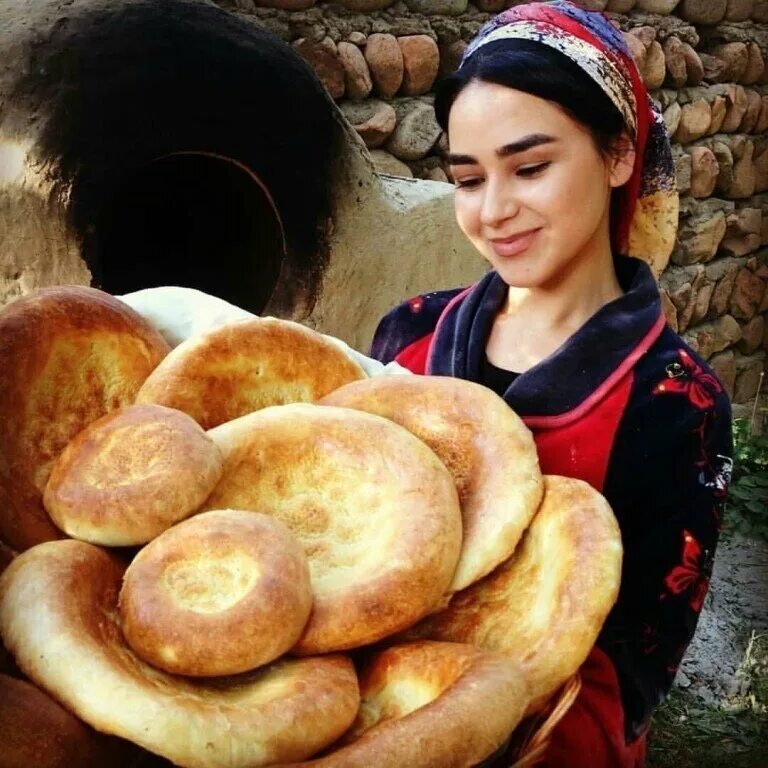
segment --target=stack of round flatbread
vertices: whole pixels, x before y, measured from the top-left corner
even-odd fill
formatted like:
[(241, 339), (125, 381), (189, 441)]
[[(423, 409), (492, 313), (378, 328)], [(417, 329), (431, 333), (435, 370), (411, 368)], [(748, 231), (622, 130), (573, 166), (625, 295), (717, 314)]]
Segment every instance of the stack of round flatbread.
[(58, 287), (17, 301), (0, 311), (0, 539), (0, 633), (8, 656), (0, 656), (0, 685), (43, 738), (19, 736), (18, 714), (0, 705), (0, 736), (11, 733), (15, 759), (39, 766), (121, 764), (141, 749), (190, 768), (318, 765), (327, 768), (470, 768), (501, 748), (523, 718), (546, 702), (581, 666), (617, 596), (621, 559), (619, 528), (604, 498), (581, 480), (541, 476), (533, 434), (495, 393), (471, 382), (442, 377), (368, 376), (342, 346), (293, 321), (247, 317), (190, 337), (172, 350), (140, 316), (118, 300), (94, 289)]

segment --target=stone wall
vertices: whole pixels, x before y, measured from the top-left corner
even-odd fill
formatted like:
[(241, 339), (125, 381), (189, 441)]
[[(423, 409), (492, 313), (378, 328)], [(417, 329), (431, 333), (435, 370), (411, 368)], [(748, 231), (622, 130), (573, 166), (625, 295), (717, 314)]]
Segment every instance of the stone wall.
[[(737, 404), (753, 400), (768, 349), (768, 26), (768, 0), (585, 0), (584, 7), (605, 10), (624, 34), (649, 90), (662, 108), (675, 153), (681, 204), (679, 240), (660, 281), (668, 320), (714, 367)], [(438, 76), (455, 68), (467, 42), (490, 15), (506, 6), (503, 0), (408, 0), (343, 0), (339, 3), (310, 0), (220, 0), (222, 4), (291, 43), (314, 68), (335, 101), (370, 150), (373, 161), (381, 172), (446, 182), (450, 174), (438, 155), (446, 139), (435, 121), (431, 91)]]

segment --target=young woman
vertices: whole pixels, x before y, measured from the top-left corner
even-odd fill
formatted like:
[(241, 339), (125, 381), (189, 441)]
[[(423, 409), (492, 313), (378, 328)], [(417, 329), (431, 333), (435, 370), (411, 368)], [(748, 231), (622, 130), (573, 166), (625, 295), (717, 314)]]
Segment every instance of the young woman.
[(442, 83), (436, 102), (437, 117), (448, 134), (458, 224), (492, 269), (473, 287), (418, 296), (391, 311), (379, 324), (371, 355), (385, 363), (394, 360), (416, 373), (455, 376), (482, 383), (497, 391), (534, 431), (543, 471), (585, 479), (609, 499), (621, 526), (625, 550), (621, 596), (583, 668), (581, 694), (556, 731), (545, 764), (552, 768), (633, 768), (644, 764), (646, 734), (653, 710), (666, 695), (695, 627), (708, 585), (731, 464), (730, 405), (720, 383), (699, 357), (665, 324), (657, 284), (647, 263), (663, 262), (674, 242), (678, 206), (671, 152), (661, 117), (649, 98), (624, 41), (605, 16), (559, 1), (516, 6), (491, 20), (468, 47), (459, 70)]

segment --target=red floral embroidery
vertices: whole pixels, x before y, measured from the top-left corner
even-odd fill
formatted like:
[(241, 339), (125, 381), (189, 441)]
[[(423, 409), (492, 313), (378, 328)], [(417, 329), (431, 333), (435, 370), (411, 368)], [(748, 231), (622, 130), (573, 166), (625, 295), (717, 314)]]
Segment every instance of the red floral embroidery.
[(680, 349), (678, 352), (680, 363), (671, 365), (667, 367), (668, 377), (654, 387), (653, 391), (654, 395), (670, 393), (675, 394), (684, 394), (695, 407), (704, 410), (711, 409), (715, 405), (714, 395), (722, 391), (722, 386), (716, 377), (704, 371), (685, 350)]
[(682, 564), (672, 569), (665, 579), (665, 586), (672, 595), (679, 595), (689, 591), (689, 605), (694, 612), (700, 612), (709, 585), (709, 581), (702, 571), (704, 554), (700, 545), (688, 530), (683, 530), (683, 543)]
[(408, 302), (411, 312), (415, 314), (421, 312), (422, 308), (423, 308), (424, 300), (422, 296), (416, 296), (418, 297), (411, 298)]

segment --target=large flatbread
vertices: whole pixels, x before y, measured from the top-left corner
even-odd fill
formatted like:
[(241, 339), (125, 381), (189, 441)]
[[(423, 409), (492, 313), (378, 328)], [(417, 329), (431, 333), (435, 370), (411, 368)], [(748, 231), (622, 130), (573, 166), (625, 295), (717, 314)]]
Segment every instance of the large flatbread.
[(180, 410), (192, 416), (205, 430), (268, 406), (299, 402), (313, 402), (342, 385), (366, 377), (363, 369), (338, 347), (320, 334), (300, 324), (285, 320), (258, 317), (230, 323), (188, 339), (175, 348), (145, 382), (137, 397), (137, 403), (155, 403)]
[(15, 301), (0, 311), (0, 537), (16, 551), (62, 536), (43, 508), (42, 497), (53, 463), (69, 441), (89, 423), (113, 410), (132, 403), (141, 385), (170, 349), (166, 343), (135, 311), (107, 294), (91, 288), (69, 286), (45, 289)]
[(288, 526), (304, 545), (310, 564), (314, 605), (307, 627), (293, 652), (307, 654), (347, 649), (377, 641), (411, 625), (438, 606), (453, 577), (461, 546), (461, 519), (457, 495), (450, 474), (432, 451), (404, 428), (383, 418), (354, 410), (307, 404), (295, 404), (267, 408), (208, 431), (224, 455), (223, 477), (206, 502), (205, 508), (253, 510), (274, 516)]
[(542, 702), (578, 670), (594, 645), (605, 620), (616, 601), (621, 580), (622, 542), (618, 524), (605, 498), (584, 481), (557, 476), (545, 476), (545, 495), (541, 506), (514, 555), (481, 581), (454, 596), (447, 609), (428, 618), (415, 627), (409, 636), (467, 643), (507, 654), (517, 661), (527, 681), (535, 704)]
[(463, 520), (463, 541), (461, 558), (451, 585), (452, 592), (463, 589), (487, 574), (512, 554), (542, 500), (543, 486), (536, 447), (531, 432), (502, 398), (484, 386), (456, 378), (431, 376), (399, 376), (376, 378), (348, 384), (322, 399), (321, 403), (363, 410), (392, 420), (409, 430), (431, 447), (453, 475), (459, 496)]

